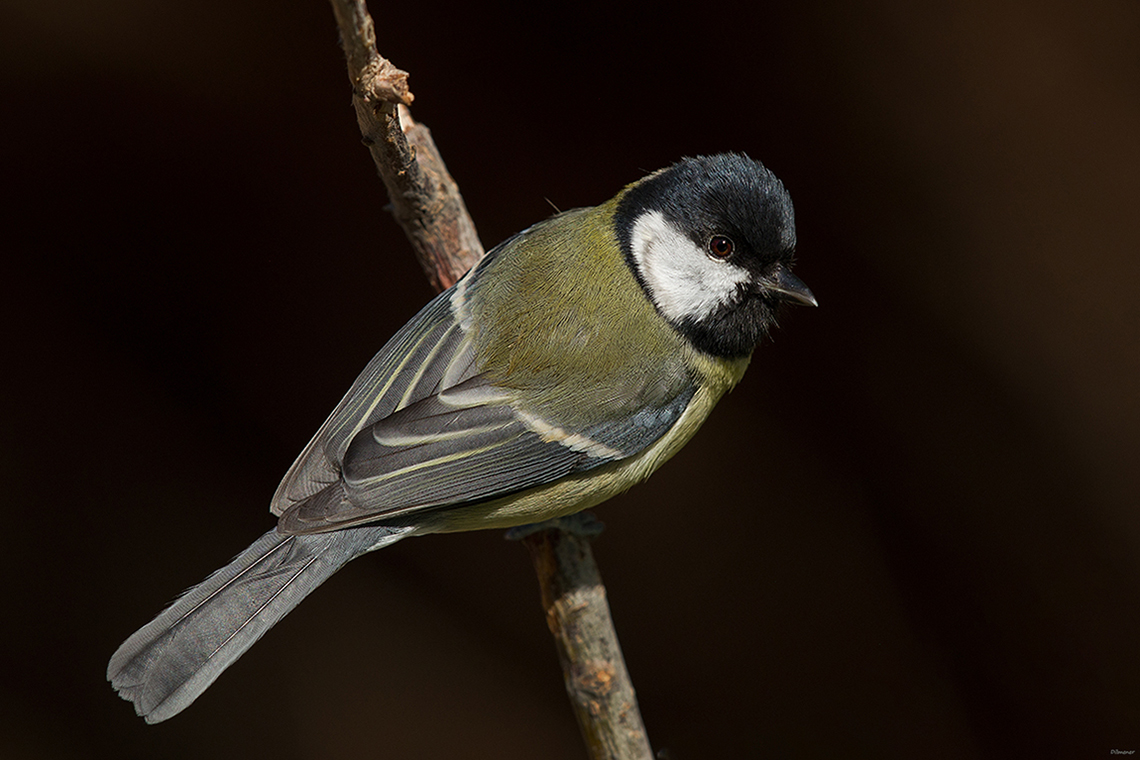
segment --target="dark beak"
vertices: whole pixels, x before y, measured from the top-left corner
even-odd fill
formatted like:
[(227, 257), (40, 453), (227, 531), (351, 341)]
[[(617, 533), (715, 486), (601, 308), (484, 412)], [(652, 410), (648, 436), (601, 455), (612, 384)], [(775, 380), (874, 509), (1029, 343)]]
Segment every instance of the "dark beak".
[(761, 287), (765, 292), (770, 293), (785, 301), (796, 304), (808, 306), (818, 306), (818, 302), (806, 284), (782, 265), (777, 265), (770, 276), (765, 278), (761, 282)]

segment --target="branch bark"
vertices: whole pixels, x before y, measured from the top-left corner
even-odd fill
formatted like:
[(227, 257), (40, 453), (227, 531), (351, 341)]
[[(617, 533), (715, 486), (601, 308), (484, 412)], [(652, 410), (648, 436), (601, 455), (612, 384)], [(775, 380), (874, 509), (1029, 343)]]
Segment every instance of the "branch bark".
[(484, 251), (456, 184), (447, 170), (428, 129), (412, 120), (407, 108), (414, 98), (408, 87), (406, 74), (377, 53), (373, 21), (363, 0), (331, 0), (346, 55), (349, 76), (353, 89), (353, 102), (364, 144), (368, 147), (391, 200), (395, 217), (410, 241), (416, 256), (431, 284), (438, 290), (446, 289), (482, 257)]
[(531, 554), (540, 585), (548, 626), (555, 640), (567, 690), (588, 750), (591, 760), (647, 760), (653, 757), (610, 613), (605, 589), (587, 537), (576, 531), (550, 528), (532, 534), (522, 539)]
[[(377, 53), (373, 21), (363, 0), (331, 0), (344, 47), (358, 124), (391, 199), (395, 214), (430, 282), (437, 291), (449, 287), (483, 256), (483, 249), (457, 186), (447, 170), (427, 128), (413, 121), (407, 108), (414, 98), (407, 85), (407, 75)], [(534, 561), (548, 624), (555, 639), (567, 689), (592, 760), (651, 760), (652, 754), (614, 628), (599, 571), (584, 533), (549, 527), (522, 538)]]

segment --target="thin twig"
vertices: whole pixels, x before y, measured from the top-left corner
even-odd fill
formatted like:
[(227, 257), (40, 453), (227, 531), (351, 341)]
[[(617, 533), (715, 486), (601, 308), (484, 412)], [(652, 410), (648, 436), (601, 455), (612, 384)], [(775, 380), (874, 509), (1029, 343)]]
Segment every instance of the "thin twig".
[(346, 55), (349, 77), (353, 87), (353, 101), (364, 144), (368, 146), (391, 200), (395, 217), (405, 232), (428, 279), (438, 291), (447, 288), (483, 256), (483, 248), (456, 184), (448, 172), (427, 128), (413, 122), (406, 107), (414, 100), (407, 84), (407, 75), (377, 53), (372, 19), (363, 0), (331, 0)]
[[(413, 98), (407, 86), (407, 75), (380, 56), (376, 49), (373, 23), (363, 0), (331, 0), (344, 46), (359, 127), (392, 201), (396, 218), (407, 235), (428, 278), (438, 291), (449, 287), (484, 253), (457, 186), (446, 170), (427, 128), (413, 121), (407, 109)], [(587, 539), (581, 534), (550, 527), (524, 538), (538, 574), (543, 604), (564, 672), (566, 686), (592, 760), (650, 760), (652, 755), (609, 611), (604, 588)]]

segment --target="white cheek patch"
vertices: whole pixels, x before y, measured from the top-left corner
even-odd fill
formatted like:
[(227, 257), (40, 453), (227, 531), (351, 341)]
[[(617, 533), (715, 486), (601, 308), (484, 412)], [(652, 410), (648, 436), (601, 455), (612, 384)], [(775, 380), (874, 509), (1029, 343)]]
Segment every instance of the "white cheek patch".
[(631, 249), (638, 270), (648, 286), (655, 304), (668, 319), (678, 321), (688, 317), (698, 320), (708, 317), (720, 306), (733, 303), (740, 284), (750, 281), (750, 273), (730, 263), (713, 260), (687, 236), (667, 221), (660, 211), (652, 211), (641, 215), (634, 223), (631, 234)]

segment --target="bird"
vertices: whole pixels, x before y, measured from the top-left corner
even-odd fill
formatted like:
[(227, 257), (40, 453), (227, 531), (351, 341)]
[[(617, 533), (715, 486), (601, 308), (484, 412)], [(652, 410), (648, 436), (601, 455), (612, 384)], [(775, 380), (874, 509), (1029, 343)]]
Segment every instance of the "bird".
[(782, 183), (764, 165), (741, 152), (686, 158), (631, 183), (602, 205), (559, 212), (500, 243), (450, 288), (435, 297), (379, 350), (288, 470), (270, 503), (278, 523), (231, 562), (185, 593), (122, 644), (110, 659), (106, 678), (149, 724), (164, 721), (185, 709), (264, 633), (348, 561), (413, 535), (538, 524), (591, 508), (647, 478), (690, 439), (722, 396), (740, 381), (755, 349), (774, 326), (780, 304), (818, 305), (812, 292), (792, 271), (796, 246), (793, 203)]

